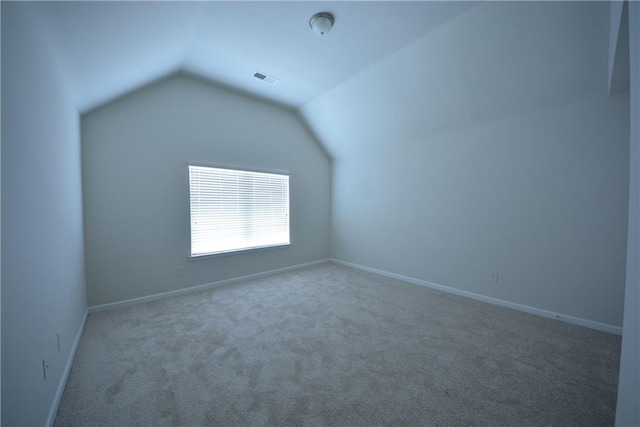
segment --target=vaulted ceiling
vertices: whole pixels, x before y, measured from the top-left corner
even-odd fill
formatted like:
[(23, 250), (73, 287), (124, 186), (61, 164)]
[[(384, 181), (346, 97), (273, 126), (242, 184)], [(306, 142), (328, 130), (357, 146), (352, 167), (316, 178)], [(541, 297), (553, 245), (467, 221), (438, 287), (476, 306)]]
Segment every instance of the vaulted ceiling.
[[(539, 2), (484, 2), (434, 30), (303, 106), (301, 114), (334, 158), (350, 155), (361, 155), (368, 150), (394, 146), (396, 150), (402, 143), (438, 133), (471, 126), (608, 94), (609, 2)], [(621, 89), (625, 84), (612, 84)]]
[[(176, 71), (185, 71), (253, 95), (265, 98), (292, 108), (299, 107), (472, 7), (474, 3), (458, 2), (239, 2), (43, 2), (38, 5), (39, 29), (56, 57), (81, 112), (85, 112), (133, 89)], [(336, 23), (329, 35), (318, 36), (308, 26), (309, 18), (320, 10), (334, 13)], [(281, 82), (271, 86), (252, 77), (256, 70), (277, 77)]]
[[(58, 65), (71, 96), (81, 114), (151, 82), (182, 71), (297, 111), (334, 159), (363, 144), (373, 147), (382, 141), (401, 141), (585, 98), (608, 93), (608, 88), (625, 88), (624, 76), (611, 65), (620, 58), (610, 55), (614, 14), (609, 2), (431, 2), (427, 1), (279, 2), (47, 2), (31, 3), (35, 31), (39, 32)], [(312, 14), (325, 10), (335, 15), (335, 26), (328, 35), (318, 36), (307, 25)], [(273, 86), (252, 77), (256, 70), (278, 78), (280, 82)]]

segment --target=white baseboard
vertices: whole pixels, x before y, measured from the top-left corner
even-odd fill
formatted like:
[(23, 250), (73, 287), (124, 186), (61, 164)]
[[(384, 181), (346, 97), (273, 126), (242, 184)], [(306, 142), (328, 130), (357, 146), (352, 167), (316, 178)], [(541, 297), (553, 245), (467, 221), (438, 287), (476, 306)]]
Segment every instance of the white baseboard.
[(122, 301), (89, 307), (87, 312), (91, 313), (134, 305), (157, 300), (171, 297), (193, 293), (207, 289), (220, 287), (243, 281), (266, 277), (282, 273), (310, 267), (330, 262), (330, 258), (316, 261), (253, 274), (232, 278), (210, 283), (199, 285), (177, 290), (160, 293), (148, 296), (140, 297)]
[(88, 309), (86, 309), (79, 328), (73, 343), (61, 378), (58, 385), (47, 419), (45, 426), (49, 427), (53, 426), (58, 409), (71, 369), (85, 326), (88, 314)]
[(336, 259), (332, 259), (329, 261), (360, 270), (403, 281), (441, 291), (469, 298), (488, 303), (517, 310), (547, 318), (550, 318), (577, 325), (601, 331), (618, 335), (622, 335), (622, 327), (602, 323), (559, 313), (507, 301), (459, 289), (389, 272)]

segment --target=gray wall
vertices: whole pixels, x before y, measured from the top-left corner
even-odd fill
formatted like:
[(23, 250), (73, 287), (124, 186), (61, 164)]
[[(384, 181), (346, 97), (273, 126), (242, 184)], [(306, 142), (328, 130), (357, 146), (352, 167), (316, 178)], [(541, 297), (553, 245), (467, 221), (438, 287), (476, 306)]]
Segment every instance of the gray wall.
[[(2, 2), (2, 293), (2, 426), (44, 425), (87, 306), (84, 276), (79, 117), (68, 97), (54, 61), (38, 33), (37, 19), (30, 13), (35, 5)], [(42, 358), (46, 353), (50, 364), (48, 380), (43, 381)], [(56, 331), (61, 333), (61, 352), (57, 350)]]
[[(335, 159), (332, 198), (332, 256), (345, 261), (509, 301), (618, 327), (622, 325), (628, 194), (628, 95), (607, 96), (609, 4), (605, 2), (484, 2), (304, 106), (301, 112)], [(487, 281), (490, 270), (500, 273), (497, 285)]]
[[(2, 245), (0, 243), (0, 425), (1, 423), (1, 419), (2, 409), (1, 405), (2, 401), (1, 372), (2, 372), (1, 365), (2, 356), (1, 358), (2, 350), (1, 344), (2, 342), (1, 338), (2, 334), (2, 324), (1, 297), (1, 293), (2, 283), (1, 285), (2, 277), (1, 260), (2, 258), (1, 253), (1, 249)], [(2, 139), (0, 135), (0, 190), (2, 181), (1, 176), (2, 176), (1, 171), (1, 147)], [(2, 9), (0, 5), (0, 42), (1, 40), (1, 23)], [(0, 199), (0, 223), (1, 225), (1, 210), (1, 196)], [(2, 227), (0, 226), (0, 242), (2, 233), (1, 234)], [(0, 82), (0, 95), (1, 93), (1, 84)]]
[[(88, 296), (90, 306), (105, 304), (329, 258), (330, 176), (330, 160), (292, 112), (254, 99), (233, 93), (184, 76), (178, 76), (144, 89), (82, 117), (83, 174)], [(200, 162), (251, 169), (288, 172), (290, 176), (291, 222), (292, 246), (193, 261), (189, 261), (189, 196), (187, 162)], [(183, 266), (183, 276), (176, 277), (175, 266)]]
[(630, 130), (630, 187), (628, 241), (626, 287), (624, 314), (624, 324), (616, 419), (616, 426), (640, 426), (640, 356), (640, 173), (640, 98), (640, 2), (628, 2), (630, 49), (630, 70), (631, 82), (630, 93), (631, 97), (630, 108), (631, 125)]
[[(517, 303), (617, 326), (621, 326), (624, 284), (628, 166), (628, 98), (623, 95), (559, 107), (413, 141), (395, 141), (383, 148), (335, 162), (333, 181), (333, 256), (339, 259)], [(495, 284), (488, 281), (489, 271), (499, 271), (499, 282)]]

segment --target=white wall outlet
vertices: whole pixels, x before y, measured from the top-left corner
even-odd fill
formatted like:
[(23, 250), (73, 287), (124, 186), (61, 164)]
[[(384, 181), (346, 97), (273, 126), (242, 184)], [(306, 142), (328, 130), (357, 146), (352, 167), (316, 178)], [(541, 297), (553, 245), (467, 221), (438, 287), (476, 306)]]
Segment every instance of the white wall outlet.
[(182, 276), (183, 274), (183, 270), (182, 266), (176, 266), (175, 270), (176, 274), (176, 276)]
[(497, 271), (490, 271), (489, 274), (489, 281), (493, 283), (497, 283), (499, 275)]

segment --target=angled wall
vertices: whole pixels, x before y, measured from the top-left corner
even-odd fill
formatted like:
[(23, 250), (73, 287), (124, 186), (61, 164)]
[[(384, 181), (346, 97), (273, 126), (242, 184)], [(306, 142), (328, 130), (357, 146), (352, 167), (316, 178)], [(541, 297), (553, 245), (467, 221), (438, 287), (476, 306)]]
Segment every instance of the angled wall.
[[(628, 93), (607, 97), (607, 78), (609, 7), (603, 2), (489, 2), (479, 5), (304, 106), (301, 112), (335, 159), (332, 189), (332, 256), (337, 259), (470, 292), (586, 320), (607, 330), (618, 330), (622, 324), (628, 197)], [(498, 283), (489, 282), (490, 271), (498, 271)]]
[[(232, 278), (329, 258), (330, 184), (330, 161), (293, 112), (183, 76), (177, 76), (140, 90), (82, 117), (84, 208), (89, 306), (94, 306), (172, 291)], [(253, 170), (283, 171), (290, 173), (291, 246), (189, 261), (189, 194), (187, 162), (193, 162)], [(176, 276), (176, 266), (182, 266), (183, 276)]]
[(626, 284), (624, 312), (624, 325), (621, 355), (617, 410), (616, 415), (616, 425), (622, 427), (640, 425), (640, 356), (640, 123), (638, 119), (640, 115), (640, 2), (628, 2), (630, 82), (630, 115), (631, 119), (630, 134), (630, 173), (628, 234)]
[[(87, 307), (84, 272), (79, 125), (79, 116), (68, 96), (54, 60), (39, 34), (33, 4), (2, 2), (2, 9), (2, 304), (2, 426), (43, 426), (47, 420)], [(49, 367), (44, 381), (42, 360), (45, 356)], [(56, 332), (60, 332), (60, 350), (57, 341)]]

